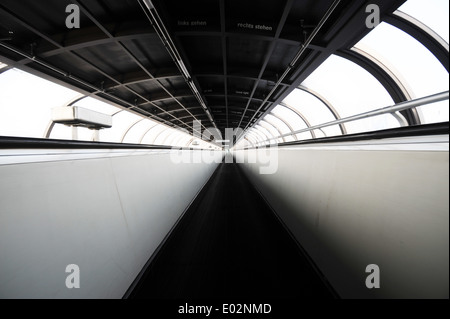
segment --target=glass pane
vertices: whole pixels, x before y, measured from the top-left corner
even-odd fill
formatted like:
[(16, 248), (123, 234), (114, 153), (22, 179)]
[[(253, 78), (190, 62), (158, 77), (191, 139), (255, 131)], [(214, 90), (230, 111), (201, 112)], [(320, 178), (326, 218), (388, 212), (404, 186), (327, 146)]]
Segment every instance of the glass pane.
[(155, 139), (166, 127), (162, 125), (158, 125), (158, 126), (151, 129), (145, 136), (142, 143), (145, 144), (154, 144), (154, 141)]
[(142, 118), (142, 117), (126, 111), (123, 111), (113, 116), (113, 124), (112, 128), (102, 130), (100, 134), (101, 138), (101, 141), (106, 142), (111, 142), (120, 143), (125, 133), (129, 127)]
[(178, 137), (174, 140), (174, 144), (171, 144), (175, 146), (183, 147), (187, 146), (187, 144), (190, 140), (192, 138), (190, 138), (186, 135), (183, 134), (182, 136)]
[(259, 143), (260, 142), (263, 146), (265, 144), (265, 140), (267, 139), (262, 133), (255, 129), (254, 128), (251, 132), (253, 133), (253, 136), (257, 138)]
[(94, 130), (86, 129), (88, 128), (79, 127), (78, 130), (78, 140), (83, 141), (93, 141), (94, 139)]
[(449, 41), (449, 0), (409, 0), (398, 9), (422, 22), (438, 34), (448, 43)]
[(254, 140), (258, 142), (259, 143), (263, 141), (263, 139), (262, 135), (257, 133), (253, 130), (252, 130), (247, 134), (250, 135), (252, 141), (253, 140)]
[[(60, 124), (56, 124), (51, 133), (50, 139), (72, 140), (73, 138), (72, 128), (69, 126), (64, 125)], [(93, 141), (94, 134), (93, 136), (94, 131), (86, 128), (81, 127), (77, 127), (77, 134), (78, 138), (75, 140), (82, 141)]]
[[(198, 148), (208, 149), (212, 149), (219, 150), (222, 148), (202, 140), (198, 140), (199, 143)], [(179, 146), (185, 146), (185, 144), (191, 139), (189, 138), (185, 140), (184, 140), (182, 144)]]
[(82, 107), (88, 109), (101, 113), (109, 115), (112, 115), (122, 110), (119, 108), (91, 97), (87, 97), (83, 99), (74, 104), (76, 106)]
[(166, 139), (165, 138), (164, 145), (170, 145), (170, 146), (174, 145), (175, 142), (180, 139), (181, 135), (181, 133), (174, 130), (170, 130), (170, 133)]
[[(285, 100), (287, 104), (293, 107), (306, 117), (309, 122), (313, 126), (329, 122), (336, 120), (335, 116), (332, 113), (318, 98), (309, 93), (299, 89), (295, 89)], [(328, 136), (334, 136), (342, 134), (338, 126), (333, 126), (331, 127), (323, 128), (323, 133), (316, 133), (316, 135), (324, 134), (324, 133)]]
[[(17, 69), (13, 69), (0, 74), (0, 86), (2, 90), (0, 97), (0, 135), (9, 136), (43, 138), (51, 120), (52, 108), (66, 105), (77, 98), (83, 97), (80, 93)], [(121, 142), (125, 133), (129, 130), (125, 137), (124, 143), (138, 143), (147, 130), (156, 123), (140, 116), (126, 111), (102, 101), (91, 97), (87, 97), (75, 103), (74, 105), (105, 114), (113, 115), (113, 128), (101, 130), (99, 134), (100, 142)], [(64, 125), (56, 124), (53, 129), (50, 138), (72, 140), (72, 128)], [(93, 131), (85, 128), (77, 128), (78, 140), (93, 141)], [(183, 134), (174, 130), (168, 130), (167, 134), (175, 132), (166, 142), (186, 144), (189, 138), (180, 138)], [(148, 133), (144, 142), (153, 141), (157, 134), (168, 127), (161, 125)], [(203, 147), (209, 147), (208, 143), (202, 142)], [(159, 141), (163, 141), (165, 134)], [(5, 63), (0, 66), (5, 67)]]
[[(276, 106), (278, 107), (274, 108), (273, 113), (279, 116), (284, 120), (288, 122), (294, 130), (295, 131), (303, 130), (304, 129), (308, 128), (307, 124), (294, 112), (283, 106)], [(298, 140), (301, 140), (310, 139), (314, 136), (309, 132), (305, 133), (297, 134), (296, 136)]]
[[(193, 138), (187, 131), (185, 132), (175, 129), (169, 128), (166, 126), (159, 124), (157, 126), (152, 128), (145, 136), (142, 143), (152, 145), (161, 145), (178, 146), (185, 147), (188, 142)], [(199, 140), (199, 144), (204, 148), (208, 148), (211, 144)], [(149, 125), (145, 131), (144, 129), (144, 134), (150, 127)], [(142, 138), (142, 135), (139, 137)]]
[(246, 139), (244, 139), (240, 141), (235, 147), (235, 149), (245, 148), (247, 147), (251, 147), (251, 143)]
[[(306, 79), (302, 85), (321, 94), (325, 99), (331, 103), (342, 118), (362, 113), (394, 104), (393, 100), (378, 80), (365, 70), (356, 64), (343, 58), (333, 55), (328, 59)], [(378, 117), (369, 119), (364, 121), (350, 122), (345, 124), (348, 133), (356, 133), (398, 127), (400, 123), (392, 116), (389, 115), (381, 121)], [(323, 120), (311, 117), (311, 120), (320, 122)], [(336, 135), (336, 126), (333, 131)]]
[(349, 123), (346, 127), (358, 132), (367, 132), (374, 131), (383, 130), (391, 128), (397, 128), (402, 127), (400, 123), (396, 118), (388, 114), (377, 116), (374, 117), (359, 120)]
[(158, 144), (168, 146), (166, 145), (170, 145), (170, 144), (173, 139), (175, 135), (175, 133), (170, 129), (169, 129), (160, 136)]
[(17, 69), (11, 69), (0, 75), (0, 85), (1, 89), (0, 100), (0, 135), (7, 136), (43, 138), (47, 128), (51, 121), (52, 108), (63, 106), (71, 100), (79, 95), (79, 93)]
[(166, 145), (165, 141), (166, 141), (169, 136), (169, 135), (173, 133), (172, 130), (166, 128), (165, 126), (165, 130), (162, 131), (156, 139), (154, 143), (156, 145)]
[[(265, 138), (266, 141), (267, 139), (267, 143), (274, 144), (284, 143), (283, 142), (283, 140), (277, 138), (280, 134), (275, 130), (272, 128), (272, 130), (268, 129), (267, 127), (268, 125), (267, 124), (261, 125), (261, 123), (260, 123), (254, 127), (264, 134)], [(274, 132), (271, 131), (274, 130)]]
[(190, 139), (187, 139), (185, 143), (185, 145), (182, 145), (180, 146), (191, 147), (194, 141), (194, 139), (193, 141), (191, 137)]
[[(246, 144), (247, 142), (246, 147), (251, 147), (249, 148), (256, 146), (255, 143), (255, 141), (253, 139), (249, 138), (245, 140)], [(242, 147), (240, 143), (239, 145), (239, 148)]]
[(314, 130), (314, 132), (316, 136), (316, 138), (322, 138), (329, 137), (323, 132), (325, 131), (321, 129), (319, 130)]
[[(260, 121), (260, 125), (269, 132), (270, 132), (271, 135), (275, 137), (278, 137), (283, 134), (281, 133), (275, 128), (271, 125), (264, 121)], [(273, 142), (282, 143), (283, 141), (280, 137), (279, 139), (273, 140)]]
[(418, 98), (449, 90), (449, 82), (448, 73), (445, 69), (429, 50), (412, 37), (399, 29), (386, 23), (382, 23), (372, 31), (355, 46), (377, 57), (381, 57), (381, 61), (386, 62), (388, 66), (395, 74), (399, 74), (402, 80), (410, 90), (412, 94), (412, 98)]
[[(174, 143), (180, 140), (180, 138), (187, 136), (185, 132), (178, 129), (172, 128), (170, 128), (169, 131), (170, 132), (169, 137), (165, 140), (166, 145), (174, 145)], [(187, 134), (189, 134), (188, 132)]]
[(447, 100), (448, 101), (444, 101), (437, 103), (431, 104), (423, 107), (419, 107), (418, 110), (419, 113), (423, 119), (425, 123), (436, 123), (445, 122), (449, 121), (449, 101)]
[(291, 125), (295, 132), (296, 131), (307, 128), (307, 126), (303, 120), (294, 112), (283, 106), (278, 105), (280, 106), (275, 107), (272, 112), (273, 113), (280, 117)]
[[(291, 133), (291, 131), (285, 123), (276, 117), (270, 114), (269, 114), (265, 116), (264, 119), (277, 126), (283, 134), (287, 134)], [(286, 138), (285, 136), (285, 141), (288, 142), (294, 141), (294, 138), (291, 136), (287, 136)]]
[(260, 145), (260, 143), (262, 143), (261, 137), (255, 133), (254, 132), (250, 132), (249, 137), (250, 140), (256, 145)]
[(143, 136), (150, 128), (156, 124), (152, 121), (145, 119), (141, 119), (137, 124), (135, 121), (134, 125), (129, 131), (125, 137), (124, 142), (125, 143), (135, 143), (133, 144), (140, 143), (140, 142)]
[(50, 138), (52, 139), (71, 140), (72, 140), (72, 129), (66, 125), (56, 124), (52, 130)]
[[(186, 147), (188, 142), (192, 139), (192, 137), (187, 135), (183, 134), (181, 138), (176, 141), (176, 146), (185, 147)], [(210, 144), (208, 143), (207, 142), (208, 146), (208, 148)]]
[[(257, 126), (253, 126), (259, 131), (262, 132), (263, 136), (264, 134), (265, 139), (270, 139), (274, 137), (273, 134), (269, 133), (271, 132), (269, 131), (260, 125), (255, 125)], [(276, 134), (275, 137), (277, 136)]]

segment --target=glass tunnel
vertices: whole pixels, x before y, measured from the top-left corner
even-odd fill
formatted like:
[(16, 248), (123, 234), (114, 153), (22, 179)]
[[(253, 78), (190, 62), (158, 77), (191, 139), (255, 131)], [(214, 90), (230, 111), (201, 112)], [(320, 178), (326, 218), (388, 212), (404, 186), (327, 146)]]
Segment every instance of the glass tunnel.
[[(413, 34), (396, 20), (383, 22), (375, 28), (347, 52), (336, 51), (284, 99), (256, 122), (251, 132), (246, 130), (245, 137), (237, 147), (257, 146), (275, 142), (279, 144), (289, 141), (297, 141), (394, 128), (411, 125), (438, 123), (448, 121), (449, 99), (415, 108), (415, 120), (413, 124), (398, 112), (310, 130), (310, 128), (363, 113), (448, 91), (448, 66), (435, 55), (426, 37), (439, 40), (442, 50), (448, 50), (448, 19), (445, 15), (447, 3), (443, 1), (431, 1), (426, 4), (422, 1), (408, 0), (393, 13), (392, 19), (405, 20), (417, 27)], [(52, 123), (51, 108), (76, 106), (113, 116), (113, 127), (102, 130), (98, 140), (102, 142), (161, 145), (181, 147), (218, 148), (197, 137), (178, 130), (152, 118), (104, 101), (99, 101), (97, 96), (88, 96), (2, 63), (0, 67), (1, 100), (0, 135), (11, 136), (73, 140), (73, 133), (70, 126)], [(95, 138), (91, 129), (79, 127), (77, 140), (91, 141)], [(386, 82), (402, 93), (402, 97), (396, 96)], [(432, 18), (438, 10), (442, 16), (438, 19)], [(384, 79), (379, 79), (380, 70), (384, 71)], [(294, 134), (302, 129), (306, 132)], [(28, 94), (23, 94), (25, 86)]]
[[(131, 1), (109, 0), (0, 0), (0, 298), (138, 298), (174, 300), (216, 299), (272, 300), (269, 313), (277, 314), (292, 309), (282, 299), (352, 299), (417, 298), (448, 299), (448, 234), (449, 0), (379, 0), (375, 1), (329, 0), (242, 1), (232, 0), (135, 0)], [(214, 309), (162, 304), (155, 305), (163, 312), (172, 307), (180, 314), (199, 310), (214, 316)], [(247, 314), (258, 314), (267, 310), (267, 304), (244, 307)], [(222, 308), (215, 315), (234, 314), (236, 309)], [(64, 249), (63, 242), (73, 243), (73, 249)], [(23, 279), (29, 271), (30, 287)]]

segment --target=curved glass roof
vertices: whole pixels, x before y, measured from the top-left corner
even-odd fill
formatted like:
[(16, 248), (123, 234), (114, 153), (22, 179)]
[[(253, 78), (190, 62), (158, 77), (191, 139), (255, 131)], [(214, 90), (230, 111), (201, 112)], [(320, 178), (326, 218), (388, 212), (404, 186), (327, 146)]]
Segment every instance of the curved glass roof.
[[(340, 57), (332, 55), (329, 59), (324, 62), (302, 85), (307, 88), (321, 93), (331, 104), (335, 109), (341, 118), (377, 109), (394, 103), (388, 93), (379, 82), (368, 72), (361, 67), (350, 61)], [(357, 133), (371, 130), (371, 131), (398, 126), (398, 122), (391, 115), (386, 115), (382, 119), (376, 118), (347, 123), (346, 126), (348, 133)], [(323, 117), (320, 122), (323, 123), (328, 120)], [(286, 99), (287, 100), (291, 99), (292, 94)], [(297, 100), (290, 103), (294, 105)]]
[[(50, 128), (52, 108), (71, 105), (80, 107), (112, 116), (114, 125), (108, 129), (103, 129), (99, 132), (100, 142), (165, 145), (181, 147), (206, 148), (217, 148), (216, 146), (197, 138), (193, 138), (189, 133), (174, 129), (157, 122), (91, 97), (85, 96), (73, 90), (17, 69), (11, 69), (0, 74), (0, 86), (2, 90), (0, 97), (0, 136), (7, 136), (41, 138), (45, 137), (47, 133), (49, 138), (56, 139), (73, 140), (72, 128), (62, 124), (57, 124)], [(93, 131), (83, 127), (77, 127), (77, 140), (84, 141), (93, 141)], [(27, 88), (26, 94), (21, 94), (23, 88)], [(4, 63), (2, 67), (8, 67)]]
[(403, 12), (415, 18), (420, 21), (434, 31), (448, 43), (449, 43), (449, 0), (426, 0), (426, 2), (422, 0), (409, 0), (398, 9), (398, 10)]
[[(115, 1), (137, 17), (143, 27), (123, 31), (126, 37), (118, 41), (117, 35), (105, 34), (105, 28), (99, 28), (92, 37), (71, 39), (67, 45), (44, 35), (40, 30), (42, 19), (23, 9), (36, 4), (28, 0), (23, 5), (7, 0), (4, 5), (21, 11), (21, 16), (11, 18), (8, 10), (0, 11), (0, 18), (8, 20), (12, 29), (19, 21), (28, 37), (40, 36), (52, 45), (42, 48), (42, 54), (31, 58), (27, 52), (21, 52), (22, 38), (0, 39), (0, 136), (10, 136), (110, 142), (119, 143), (165, 145), (213, 148), (218, 146), (192, 136), (196, 131), (190, 122), (194, 119), (202, 120), (201, 132), (210, 124), (223, 133), (225, 127), (239, 127), (246, 130), (238, 147), (253, 143), (267, 144), (300, 141), (414, 125), (449, 122), (449, 100), (442, 101), (409, 110), (325, 126), (324, 124), (420, 98), (448, 91), (449, 2), (445, 0), (408, 0), (395, 11), (385, 12), (385, 21), (369, 32), (363, 25), (354, 36), (351, 22), (360, 18), (358, 9), (352, 13), (342, 30), (333, 29), (336, 21), (325, 26), (317, 41), (312, 42), (305, 60), (311, 62), (304, 66), (295, 58), (301, 43), (292, 28), (308, 5), (294, 0), (295, 5), (279, 7), (270, 33), (255, 33), (249, 29), (243, 33), (212, 7), (205, 7), (205, 16), (214, 13), (226, 21), (224, 26), (209, 25), (207, 30), (179, 29), (177, 35), (181, 53), (174, 46), (167, 52), (139, 5)], [(112, 116), (112, 127), (100, 130), (99, 135), (87, 128), (80, 127), (75, 130), (70, 126), (52, 123), (52, 108), (74, 106)], [(328, 8), (328, 1), (316, 1), (318, 10), (310, 12), (316, 25)], [(164, 17), (171, 17), (178, 11), (169, 5), (173, 0), (156, 5)], [(347, 45), (327, 39), (328, 32), (356, 38)], [(100, 9), (89, 20), (104, 16)], [(8, 64), (29, 70), (32, 74), (8, 66)], [(54, 83), (33, 74), (38, 74), (64, 85)], [(280, 79), (286, 65), (292, 68)], [(73, 65), (81, 56), (85, 63)], [(174, 67), (171, 53), (178, 58)], [(102, 19), (90, 21), (101, 26)], [(232, 16), (231, 4), (227, 9)]]
[[(404, 115), (399, 113), (387, 114), (323, 128), (306, 133), (289, 136), (288, 124), (295, 132), (304, 129), (307, 125), (314, 126), (397, 104), (384, 85), (363, 65), (359, 65), (345, 58), (344, 54), (337, 55), (332, 55), (324, 62), (281, 102), (272, 109), (263, 119), (274, 122), (277, 126), (285, 139), (296, 137), (300, 140), (379, 130), (400, 127), (408, 124)], [(372, 57), (391, 76), (392, 82), (398, 84), (398, 89), (404, 93), (405, 101), (429, 96), (449, 90), (449, 79), (448, 70), (421, 40), (386, 22), (382, 22), (354, 46), (354, 53)], [(443, 49), (448, 51), (449, 2), (445, 0), (422, 1), (418, 0), (409, 0), (396, 11), (403, 12), (424, 25), (424, 30), (436, 34), (444, 40)], [(449, 104), (448, 100), (415, 108), (419, 118), (419, 124), (429, 124), (449, 121)], [(250, 146), (247, 140), (241, 140), (239, 147)], [(256, 132), (252, 131), (247, 134), (258, 139)], [(268, 141), (260, 141), (260, 145), (268, 144)], [(281, 123), (280, 117), (287, 123)], [(274, 118), (275, 113), (279, 118)]]
[(51, 120), (51, 108), (61, 106), (80, 95), (77, 92), (17, 69), (12, 69), (0, 74), (0, 85), (1, 89), (0, 98), (0, 135), (5, 136), (30, 137), (42, 138)]

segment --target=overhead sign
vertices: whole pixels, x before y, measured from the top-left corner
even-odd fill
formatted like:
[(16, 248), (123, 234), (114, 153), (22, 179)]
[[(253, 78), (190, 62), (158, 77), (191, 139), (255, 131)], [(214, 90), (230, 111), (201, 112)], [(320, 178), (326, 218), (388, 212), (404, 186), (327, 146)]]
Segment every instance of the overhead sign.
[(246, 29), (262, 31), (273, 31), (273, 27), (269, 25), (263, 24), (254, 24), (246, 22), (238, 22), (236, 26), (240, 29)]
[[(250, 18), (248, 19), (241, 19), (243, 20), (233, 19), (227, 20), (226, 25), (226, 32), (237, 32), (254, 33), (265, 34), (274, 33), (276, 29), (276, 25), (272, 21), (262, 20), (254, 20)], [(177, 29), (185, 31), (190, 30), (196, 30), (203, 29), (211, 31), (220, 32), (221, 30), (220, 19), (213, 19), (210, 17), (201, 17), (203, 16), (193, 17), (181, 16), (174, 19), (174, 23)]]
[(208, 26), (208, 25), (207, 21), (201, 20), (178, 20), (177, 23), (178, 26), (181, 27), (195, 27), (204, 26)]

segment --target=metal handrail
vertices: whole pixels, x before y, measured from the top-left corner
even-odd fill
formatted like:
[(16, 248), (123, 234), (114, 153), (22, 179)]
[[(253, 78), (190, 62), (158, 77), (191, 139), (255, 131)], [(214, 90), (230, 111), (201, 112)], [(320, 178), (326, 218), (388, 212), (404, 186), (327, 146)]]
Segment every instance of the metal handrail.
[(270, 139), (261, 142), (267, 142), (281, 138), (299, 134), (328, 127), (346, 123), (354, 121), (386, 114), (389, 114), (406, 110), (413, 108), (444, 101), (449, 99), (449, 91), (439, 93), (418, 99), (402, 102), (394, 105), (371, 111), (355, 115), (337, 120), (321, 124), (304, 129), (289, 133)]

